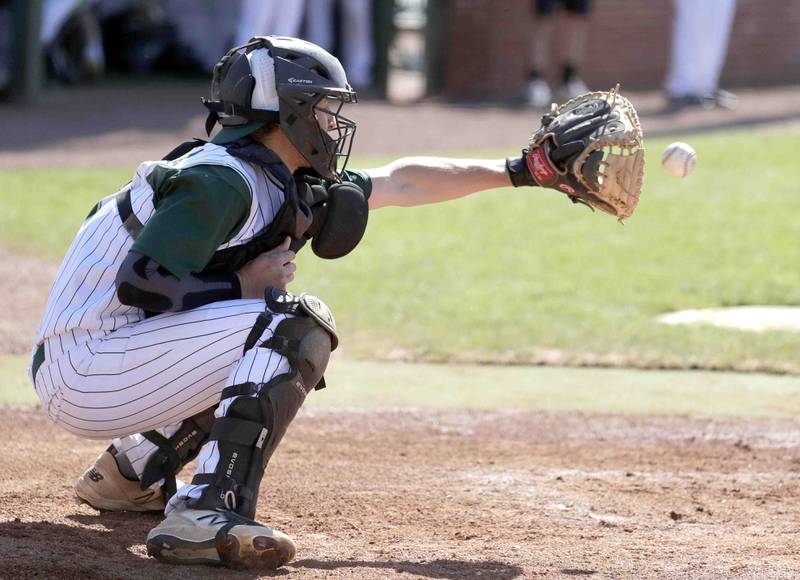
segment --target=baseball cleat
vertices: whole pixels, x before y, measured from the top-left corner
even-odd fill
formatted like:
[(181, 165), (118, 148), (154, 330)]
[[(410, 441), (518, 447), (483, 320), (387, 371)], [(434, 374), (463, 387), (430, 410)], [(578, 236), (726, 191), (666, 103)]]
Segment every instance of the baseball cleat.
[(172, 512), (148, 534), (146, 546), (148, 555), (164, 563), (222, 565), (235, 569), (267, 569), (274, 570), (293, 559), (296, 545), (288, 535), (227, 510), (178, 509)]
[(99, 510), (148, 512), (153, 511), (163, 512), (166, 502), (161, 490), (146, 489), (142, 491), (138, 480), (132, 480), (123, 476), (112, 453), (107, 450), (98, 457), (93, 466), (88, 469), (77, 481), (75, 487), (75, 492), (79, 501)]

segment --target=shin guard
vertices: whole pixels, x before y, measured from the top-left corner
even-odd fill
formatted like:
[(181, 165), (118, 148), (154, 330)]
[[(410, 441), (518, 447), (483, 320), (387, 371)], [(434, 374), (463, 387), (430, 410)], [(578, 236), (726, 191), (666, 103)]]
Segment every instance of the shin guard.
[(278, 303), (267, 302), (272, 312), (288, 312), (295, 315), (281, 321), (270, 338), (255, 347), (275, 351), (287, 358), (290, 366), (289, 371), (274, 377), (266, 383), (249, 382), (228, 387), (222, 391), (222, 400), (237, 397), (229, 405), (224, 416), (215, 420), (209, 440), (217, 442), (219, 460), (214, 473), (198, 474), (193, 478), (192, 484), (207, 484), (200, 498), (191, 502), (190, 507), (197, 509), (223, 509), (232, 510), (247, 518), (254, 519), (259, 487), (269, 461), (310, 390), (324, 385), (323, 376), (335, 339), (335, 324), (328, 308), (317, 299), (313, 298), (317, 314), (330, 321), (330, 326), (321, 324), (317, 316), (297, 307), (302, 299), (284, 293)]

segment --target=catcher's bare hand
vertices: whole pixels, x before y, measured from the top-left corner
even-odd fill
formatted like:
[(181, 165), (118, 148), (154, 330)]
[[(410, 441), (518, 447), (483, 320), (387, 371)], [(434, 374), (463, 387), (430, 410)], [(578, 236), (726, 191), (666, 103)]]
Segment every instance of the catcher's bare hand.
[(643, 136), (637, 113), (631, 103), (619, 94), (618, 87), (612, 91), (587, 93), (565, 103), (542, 117), (542, 123), (522, 153), (521, 157), (508, 159), (506, 165), (513, 186), (540, 186), (559, 190), (575, 202), (599, 209), (622, 220), (630, 216), (635, 209), (641, 192), (644, 169), (644, 153)]
[(258, 256), (243, 266), (237, 273), (240, 281), (242, 298), (249, 299), (263, 298), (266, 287), (273, 286), (285, 291), (287, 286), (294, 278), (296, 266), (293, 262), (297, 254), (289, 249), (291, 238), (287, 236), (283, 243), (277, 247)]

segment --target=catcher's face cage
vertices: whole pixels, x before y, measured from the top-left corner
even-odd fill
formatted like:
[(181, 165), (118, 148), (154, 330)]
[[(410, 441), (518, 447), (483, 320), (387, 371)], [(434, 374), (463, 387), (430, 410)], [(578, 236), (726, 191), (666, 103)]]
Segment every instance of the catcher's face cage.
[[(356, 95), (347, 82), (345, 73), (338, 60), (318, 46), (298, 39), (283, 37), (254, 37), (248, 43), (231, 49), (215, 68), (212, 84), (212, 101), (203, 101), (223, 126), (238, 126), (250, 121), (278, 121), (289, 139), (315, 172), (325, 179), (338, 180), (337, 172), (343, 171), (349, 158), (356, 126), (354, 122), (340, 114), (344, 104), (357, 102)], [(274, 62), (276, 88), (280, 111), (269, 111), (250, 108), (255, 80), (246, 57), (250, 51), (267, 48)], [(331, 127), (323, 129), (318, 122), (318, 112), (332, 119)]]
[(351, 153), (353, 140), (356, 130), (356, 123), (342, 114), (345, 104), (356, 102), (354, 92), (323, 92), (313, 93), (305, 91), (294, 93), (290, 91), (281, 91), (280, 115), (281, 126), (296, 126), (300, 121), (312, 130), (299, 129), (286, 132), (293, 144), (320, 176), (338, 181), (338, 175), (345, 169)]

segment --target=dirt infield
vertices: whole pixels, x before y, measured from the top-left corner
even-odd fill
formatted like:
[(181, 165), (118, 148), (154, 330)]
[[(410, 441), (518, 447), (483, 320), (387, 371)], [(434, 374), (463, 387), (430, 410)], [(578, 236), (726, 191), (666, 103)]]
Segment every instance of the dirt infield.
[[(749, 421), (501, 412), (418, 412), (407, 410), (310, 410), (302, 411), (269, 468), (258, 514), (264, 521), (295, 536), (299, 557), (280, 574), (298, 578), (532, 578), (536, 577), (795, 578), (800, 574), (800, 503), (800, 421)], [(50, 425), (38, 410), (0, 410), (0, 436), (9, 443), (0, 450), (0, 464), (6, 466), (0, 478), (0, 577), (117, 578), (213, 578), (221, 574), (215, 568), (166, 566), (146, 557), (143, 542), (148, 530), (159, 521), (156, 515), (100, 513), (72, 502), (72, 483), (104, 444), (75, 438)], [(225, 578), (251, 578), (257, 575), (225, 571)]]

